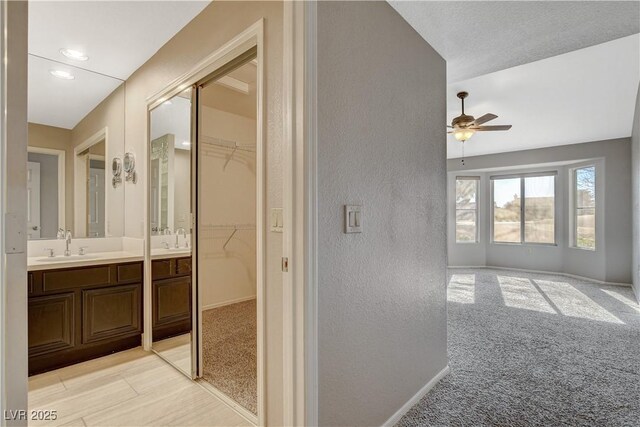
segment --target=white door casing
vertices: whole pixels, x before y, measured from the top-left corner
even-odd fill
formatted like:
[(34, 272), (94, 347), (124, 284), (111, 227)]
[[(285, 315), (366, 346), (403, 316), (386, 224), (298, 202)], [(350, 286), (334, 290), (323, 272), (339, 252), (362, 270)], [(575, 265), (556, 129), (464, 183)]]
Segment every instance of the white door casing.
[(36, 162), (28, 162), (27, 173), (27, 233), (28, 239), (39, 239), (41, 236), (40, 211), (40, 193), (41, 189), (40, 176), (40, 163)]

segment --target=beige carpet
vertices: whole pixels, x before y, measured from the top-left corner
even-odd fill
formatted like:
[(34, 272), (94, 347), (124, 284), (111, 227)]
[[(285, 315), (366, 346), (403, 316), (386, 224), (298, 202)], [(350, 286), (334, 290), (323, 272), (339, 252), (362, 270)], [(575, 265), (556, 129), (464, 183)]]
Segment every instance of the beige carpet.
[(255, 414), (257, 413), (257, 359), (256, 355), (257, 345), (256, 299), (204, 311), (203, 316), (203, 327), (202, 331), (203, 345), (203, 378), (217, 389), (230, 397), (238, 403)]

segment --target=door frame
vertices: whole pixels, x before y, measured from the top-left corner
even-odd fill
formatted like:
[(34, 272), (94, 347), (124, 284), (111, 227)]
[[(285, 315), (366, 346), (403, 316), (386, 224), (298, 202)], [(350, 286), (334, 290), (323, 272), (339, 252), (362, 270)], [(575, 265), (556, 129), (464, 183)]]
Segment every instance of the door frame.
[[(266, 137), (264, 115), (264, 21), (262, 18), (226, 43), (187, 72), (172, 81), (163, 89), (147, 98), (147, 117), (144, 176), (149, 177), (149, 160), (150, 114), (153, 109), (172, 97), (194, 85), (253, 47), (257, 47), (257, 72), (256, 81), (257, 91), (256, 180), (256, 224), (257, 332), (257, 418), (248, 411), (236, 410), (243, 416), (258, 425), (266, 425), (265, 405), (266, 379), (265, 373), (266, 361), (264, 347), (266, 331), (266, 194)], [(202, 373), (202, 344), (200, 322), (202, 305), (197, 292), (198, 223), (196, 217), (198, 210), (196, 193), (197, 185), (192, 185), (192, 265), (193, 307), (195, 312), (193, 318), (193, 329), (196, 339), (192, 341), (192, 360), (197, 363), (192, 367), (193, 377), (199, 377)], [(144, 189), (146, 198), (145, 215), (144, 320), (143, 347), (149, 351), (152, 345), (151, 292), (151, 264), (150, 231), (147, 223), (150, 209), (150, 183), (148, 179)], [(197, 161), (197, 144), (192, 140), (192, 183), (198, 180)], [(193, 126), (198, 125), (192, 113), (192, 139), (196, 136)], [(222, 400), (233, 406), (224, 395), (218, 395)], [(192, 109), (195, 108), (192, 97)]]
[(283, 179), (284, 183), (283, 205), (284, 227), (283, 256), (288, 259), (288, 271), (283, 274), (283, 377), (283, 413), (285, 425), (318, 426), (318, 333), (317, 310), (317, 243), (318, 237), (317, 198), (317, 20), (317, 1), (305, 2), (284, 2), (284, 71), (283, 91), (284, 113)]
[[(74, 214), (73, 235), (76, 237), (87, 237), (88, 232), (87, 227), (87, 212), (86, 199), (84, 204), (78, 202), (86, 198), (86, 183), (88, 166), (81, 168), (82, 165), (78, 155), (84, 151), (104, 140), (105, 144), (105, 158), (109, 140), (109, 134), (108, 127), (104, 127), (75, 147), (73, 151), (73, 176), (74, 200), (73, 204)], [(108, 227), (109, 219), (109, 213), (107, 208), (109, 205), (108, 189), (109, 181), (106, 177), (106, 159), (105, 161), (105, 237), (109, 237)], [(79, 236), (82, 232), (84, 227), (84, 236)], [(78, 174), (78, 171), (82, 171), (83, 175)]]
[(33, 153), (51, 155), (57, 156), (58, 186), (58, 228), (66, 229), (66, 223), (65, 219), (66, 211), (66, 180), (65, 182), (66, 174), (66, 154), (65, 150), (28, 146), (27, 149), (28, 153)]

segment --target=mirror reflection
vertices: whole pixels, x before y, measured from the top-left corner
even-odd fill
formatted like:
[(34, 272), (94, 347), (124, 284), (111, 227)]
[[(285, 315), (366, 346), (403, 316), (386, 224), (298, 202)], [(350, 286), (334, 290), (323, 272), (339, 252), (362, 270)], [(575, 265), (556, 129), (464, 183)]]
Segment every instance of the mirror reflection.
[(191, 252), (191, 88), (158, 106), (150, 112), (149, 187), (149, 221), (150, 225), (152, 265), (153, 349), (168, 361), (188, 375), (193, 376), (191, 355), (192, 345), (192, 308)]
[[(189, 231), (190, 214), (191, 144), (191, 103), (190, 90), (165, 102), (151, 112), (150, 184), (150, 223), (152, 235), (162, 235)], [(181, 242), (178, 247), (184, 246), (185, 242)]]
[(56, 239), (66, 235), (67, 229), (75, 237), (91, 237), (122, 236), (124, 228), (124, 192), (120, 185), (113, 182), (111, 172), (105, 170), (113, 158), (124, 156), (124, 85), (121, 79), (90, 71), (90, 59), (83, 68), (63, 62), (58, 58), (47, 58), (29, 54), (28, 84), (28, 205), (27, 218), (29, 239)]

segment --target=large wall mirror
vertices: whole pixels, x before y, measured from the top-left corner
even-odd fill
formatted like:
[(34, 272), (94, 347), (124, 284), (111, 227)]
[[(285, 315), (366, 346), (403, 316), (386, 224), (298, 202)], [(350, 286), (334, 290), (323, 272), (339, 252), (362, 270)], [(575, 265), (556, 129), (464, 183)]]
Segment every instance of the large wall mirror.
[(124, 157), (124, 106), (125, 86), (122, 80), (89, 70), (84, 63), (82, 67), (73, 63), (90, 62), (70, 59), (63, 54), (64, 48), (57, 57), (51, 59), (29, 53), (28, 146), (28, 239), (55, 239), (65, 235), (67, 230), (75, 237), (91, 237), (122, 236), (124, 232), (124, 182), (113, 180), (112, 161)]

